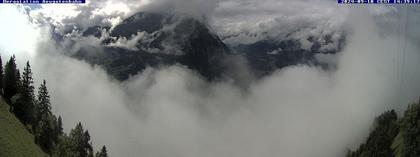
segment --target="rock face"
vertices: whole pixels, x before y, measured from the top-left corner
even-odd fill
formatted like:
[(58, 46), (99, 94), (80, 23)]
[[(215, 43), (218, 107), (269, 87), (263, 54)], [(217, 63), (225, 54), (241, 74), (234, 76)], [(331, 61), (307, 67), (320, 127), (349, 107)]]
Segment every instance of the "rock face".
[[(117, 42), (121, 39), (133, 40), (138, 33), (143, 33), (143, 37), (135, 42), (135, 50), (131, 50), (117, 47), (104, 47), (103, 53), (95, 55), (86, 55), (90, 52), (84, 51), (78, 52), (75, 56), (94, 64), (98, 64), (103, 66), (112, 74), (121, 80), (127, 79), (130, 75), (134, 75), (149, 66), (154, 67), (164, 65), (179, 64), (184, 65), (191, 69), (196, 71), (209, 80), (217, 79), (221, 77), (226, 65), (224, 62), (224, 58), (232, 54), (227, 46), (220, 40), (218, 36), (212, 33), (205, 24), (198, 20), (192, 18), (182, 17), (166, 14), (149, 13), (139, 12), (123, 21), (112, 30), (109, 37), (102, 42), (105, 46)], [(82, 34), (85, 36), (98, 36), (100, 30), (109, 28), (101, 28), (97, 26), (88, 29)]]
[[(328, 36), (318, 37), (322, 39), (315, 40), (314, 37), (307, 39), (313, 43), (311, 47), (306, 49), (302, 48), (301, 44), (298, 40), (286, 39), (285, 40), (279, 39), (263, 39), (259, 41), (249, 44), (240, 44), (232, 46), (231, 45), (231, 49), (244, 56), (247, 60), (251, 69), (257, 77), (262, 77), (270, 74), (277, 69), (293, 65), (300, 64), (307, 64), (320, 65), (326, 67), (321, 63), (316, 60), (315, 55), (320, 54), (334, 54), (340, 51), (344, 45), (345, 39), (344, 34), (335, 44), (333, 49), (327, 50), (321, 49), (328, 44), (332, 44), (331, 37), (327, 35)], [(317, 42), (317, 40), (325, 41), (323, 43)]]
[[(302, 49), (299, 41), (288, 39), (265, 39), (249, 44), (232, 45), (228, 46), (200, 20), (186, 16), (177, 15), (162, 13), (151, 13), (139, 12), (124, 20), (118, 25), (113, 28), (96, 26), (87, 29), (81, 34), (86, 37), (91, 36), (101, 38), (102, 45), (100, 53), (92, 53), (90, 49), (80, 49), (77, 53), (73, 54), (74, 57), (88, 61), (90, 63), (103, 66), (110, 74), (120, 80), (124, 80), (140, 72), (149, 66), (154, 67), (177, 64), (183, 65), (195, 71), (208, 80), (217, 80), (229, 76), (232, 71), (239, 71), (232, 67), (233, 62), (232, 57), (239, 57), (245, 59), (246, 66), (251, 70), (253, 76), (262, 77), (268, 75), (277, 69), (296, 64), (319, 64), (316, 60), (314, 56), (320, 53), (336, 53), (342, 46), (344, 42), (344, 36), (336, 46), (337, 49), (329, 51), (322, 51), (321, 47), (326, 44), (331, 44), (331, 37), (327, 36), (307, 39), (312, 42), (312, 46), (308, 49)], [(104, 32), (109, 32), (108, 36), (103, 37)]]

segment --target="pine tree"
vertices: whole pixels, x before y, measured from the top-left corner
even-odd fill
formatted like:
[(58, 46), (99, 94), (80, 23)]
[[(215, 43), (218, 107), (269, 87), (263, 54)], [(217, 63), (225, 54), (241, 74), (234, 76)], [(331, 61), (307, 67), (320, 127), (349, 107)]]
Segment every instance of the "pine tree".
[(86, 151), (85, 138), (86, 138), (85, 135), (83, 127), (81, 123), (79, 122), (74, 129), (71, 130), (70, 134), (70, 138), (72, 139), (74, 146), (74, 151), (78, 153), (79, 155), (79, 157), (86, 157), (88, 156), (88, 152)]
[(16, 71), (16, 94), (17, 94), (21, 93), (22, 89), (22, 84), (20, 70), (18, 69), (16, 69), (17, 73)]
[(62, 122), (61, 116), (60, 115), (57, 121), (57, 131), (59, 136), (63, 135), (63, 131)]
[(11, 101), (10, 105), (11, 103), (11, 108), (13, 108), (12, 110), (16, 117), (24, 124), (26, 124), (25, 121), (25, 110), (24, 112), (25, 107), (25, 103), (22, 98), (22, 95), (20, 94), (16, 94), (16, 95), (12, 97)]
[(34, 89), (33, 82), (32, 73), (30, 65), (28, 61), (24, 69), (24, 71), (22, 77), (21, 97), (23, 104), (24, 105), (18, 106), (23, 108), (20, 109), (22, 112), (20, 116), (25, 124), (32, 124), (32, 126), (36, 126), (37, 124), (36, 125), (37, 120), (35, 120), (35, 102)]
[(3, 86), (4, 88), (3, 81), (4, 73), (3, 72), (3, 68), (2, 59), (0, 55), (0, 95), (3, 95)]
[(108, 157), (107, 151), (105, 145), (104, 145), (99, 153), (98, 151), (95, 156), (98, 157)]
[(74, 144), (71, 138), (70, 138), (66, 135), (62, 135), (64, 136), (60, 136), (59, 141), (55, 146), (52, 153), (52, 157), (79, 157), (79, 155), (78, 153), (74, 151), (73, 146), (74, 148)]
[(19, 74), (15, 61), (15, 56), (13, 55), (6, 64), (5, 66), (4, 85), (4, 95), (6, 100), (10, 102), (11, 98), (16, 94), (18, 93), (18, 88)]
[(52, 152), (54, 145), (54, 138), (50, 135), (53, 135), (54, 131), (53, 119), (50, 114), (45, 114), (40, 117), (39, 125), (36, 132), (38, 133), (36, 137), (36, 143), (39, 144), (44, 151), (50, 154)]
[(93, 157), (94, 153), (93, 154), (93, 149), (92, 145), (90, 141), (91, 140), (90, 135), (87, 129), (84, 133), (83, 146), (84, 144), (84, 151), (86, 152), (86, 156), (89, 157)]
[(393, 157), (393, 150), (391, 147), (394, 140), (397, 135), (399, 130), (397, 122), (398, 122), (398, 118), (396, 112), (392, 110), (383, 113), (375, 119), (374, 128), (369, 135), (367, 141), (361, 145), (358, 149), (354, 151), (350, 151), (347, 153), (347, 157), (359, 157), (363, 156), (376, 157)]
[[(63, 132), (62, 121), (61, 117), (57, 117), (51, 113), (51, 108), (50, 97), (47, 88), (45, 79), (40, 86), (38, 92), (38, 99), (35, 99), (32, 72), (28, 61), (25, 67), (22, 78), (15, 62), (15, 56), (13, 55), (4, 67), (4, 76), (1, 56), (0, 59), (0, 95), (3, 94), (5, 99), (11, 105), (10, 110), (14, 112), (16, 116), (25, 124), (32, 124), (32, 133), (35, 137), (35, 142), (48, 154), (53, 157), (94, 157), (90, 134), (88, 131), (84, 131), (82, 124), (79, 122), (77, 126), (72, 130), (68, 136)], [(101, 151), (97, 153), (97, 156), (107, 157), (107, 151), (104, 145)]]
[(40, 85), (38, 93), (38, 99), (36, 107), (36, 111), (37, 123), (36, 122), (37, 129), (36, 140), (39, 145), (48, 153), (52, 153), (53, 149), (53, 147), (58, 140), (58, 135), (56, 130), (57, 126), (56, 125), (57, 121), (55, 117), (51, 112), (51, 108), (50, 99), (46, 85), (46, 81), (44, 80), (42, 84)]
[(410, 104), (409, 106), (406, 111), (405, 110), (404, 116), (401, 121), (401, 133), (403, 140), (402, 156), (407, 157), (420, 156), (420, 103)]
[(10, 99), (10, 112), (13, 112), (17, 117), (18, 118), (23, 122), (23, 116), (19, 116), (19, 115), (23, 115), (24, 111), (24, 107), (20, 107), (25, 105), (23, 101), (21, 93), (22, 89), (21, 79), (19, 69), (16, 69), (16, 74), (15, 78), (16, 78), (15, 86), (16, 92)]
[(50, 97), (48, 93), (48, 91), (46, 86), (46, 82), (44, 79), (43, 82), (39, 88), (38, 95), (38, 112), (39, 116), (46, 114), (51, 114), (51, 108)]
[(58, 125), (58, 121), (55, 115), (51, 114), (50, 116), (51, 126), (51, 131), (52, 131), (50, 135), (51, 142), (52, 141), (55, 145), (58, 142), (60, 134), (59, 136), (59, 132), (58, 129), (59, 129)]

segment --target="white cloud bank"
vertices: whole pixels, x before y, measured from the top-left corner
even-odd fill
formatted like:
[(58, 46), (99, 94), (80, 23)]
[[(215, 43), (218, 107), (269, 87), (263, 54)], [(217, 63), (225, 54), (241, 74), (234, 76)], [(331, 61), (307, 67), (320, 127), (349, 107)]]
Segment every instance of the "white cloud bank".
[[(304, 65), (285, 68), (261, 80), (253, 82), (247, 91), (226, 82), (209, 83), (204, 81), (195, 73), (181, 66), (165, 67), (161, 69), (150, 69), (124, 82), (118, 82), (111, 78), (100, 67), (92, 67), (86, 63), (56, 54), (64, 49), (55, 46), (54, 42), (38, 44), (37, 55), (31, 59), (36, 79), (46, 78), (51, 93), (54, 112), (62, 116), (67, 131), (79, 121), (90, 131), (96, 148), (104, 144), (108, 145), (111, 156), (210, 157), (216, 156), (225, 157), (285, 156), (290, 157), (328, 157), (343, 156), (347, 149), (362, 141), (367, 134), (374, 117), (385, 110), (395, 108), (401, 110), (407, 102), (415, 101), (420, 92), (420, 73), (416, 67), (420, 66), (419, 48), (413, 42), (407, 41), (407, 48), (404, 55), (397, 49), (398, 37), (391, 33), (379, 35), (377, 26), (370, 17), (364, 9), (356, 10), (361, 14), (356, 14), (356, 18), (347, 18), (347, 23), (352, 32), (348, 37), (347, 45), (337, 57), (337, 71), (325, 71), (319, 68)], [(397, 65), (404, 62), (404, 66)]]

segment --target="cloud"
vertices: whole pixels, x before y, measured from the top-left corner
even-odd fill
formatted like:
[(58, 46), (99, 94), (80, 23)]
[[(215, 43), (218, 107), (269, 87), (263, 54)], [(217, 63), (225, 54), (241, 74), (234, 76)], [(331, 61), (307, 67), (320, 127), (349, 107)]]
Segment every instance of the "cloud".
[[(342, 156), (348, 148), (361, 141), (368, 131), (374, 117), (385, 109), (402, 108), (394, 105), (414, 100), (414, 95), (401, 95), (394, 89), (400, 84), (395, 79), (397, 71), (392, 64), (388, 64), (394, 52), (388, 46), (394, 39), (388, 41), (380, 39), (374, 31), (361, 32), (357, 30), (350, 40), (347, 48), (338, 57), (338, 68), (336, 72), (325, 71), (317, 67), (299, 66), (283, 69), (262, 80), (252, 83), (250, 89), (245, 91), (227, 82), (208, 83), (192, 71), (180, 66), (165, 67), (161, 69), (149, 69), (125, 82), (117, 82), (111, 78), (101, 69), (76, 60), (64, 57), (42, 57), (35, 68), (44, 70), (36, 72), (47, 78), (53, 99), (55, 112), (63, 116), (67, 130), (80, 119), (92, 133), (96, 145), (108, 144), (112, 155), (131, 156), (204, 156), (323, 156)], [(375, 44), (359, 46), (365, 41), (383, 41)], [(410, 92), (417, 93), (420, 88), (416, 87)], [(419, 80), (418, 75), (409, 79)], [(396, 98), (404, 98), (404, 102)]]
[(111, 42), (108, 46), (113, 47), (117, 47), (124, 48), (130, 50), (137, 51), (139, 50), (137, 46), (138, 42), (144, 38), (146, 32), (139, 32), (135, 35), (132, 35), (132, 37), (128, 39), (124, 37), (122, 37), (118, 38), (115, 42)]
[(31, 16), (36, 18), (38, 20), (42, 21), (47, 19), (49, 23), (56, 27), (58, 33), (64, 35), (75, 30), (83, 31), (90, 27), (95, 26), (109, 26), (113, 27), (120, 22), (125, 18), (131, 15), (141, 6), (150, 3), (146, 0), (125, 0), (121, 1), (109, 0), (104, 1), (100, 0), (87, 1), (87, 4), (67, 4), (45, 5), (41, 5), (41, 8), (34, 9), (31, 13)]
[(141, 7), (140, 6), (140, 11), (142, 10), (154, 12), (172, 12), (184, 14), (191, 16), (197, 17), (198, 19), (202, 19), (203, 16), (207, 16), (212, 14), (217, 6), (218, 6), (220, 1), (223, 1), (221, 0), (169, 0), (154, 0), (149, 3), (148, 4)]
[[(72, 51), (51, 40), (47, 39), (36, 45), (35, 54), (31, 59), (36, 79), (45, 78), (52, 96), (54, 114), (62, 115), (67, 132), (80, 120), (91, 133), (96, 148), (106, 143), (112, 156), (149, 156), (210, 157), (217, 156), (226, 157), (285, 156), (298, 157), (315, 156), (324, 157), (343, 156), (347, 149), (360, 143), (368, 133), (374, 117), (385, 110), (394, 108), (401, 112), (407, 103), (416, 100), (420, 89), (419, 85), (420, 75), (417, 69), (420, 65), (417, 40), (406, 40), (404, 51), (400, 50), (398, 31), (379, 26), (371, 14), (372, 8), (367, 7), (360, 9), (345, 7), (356, 13), (345, 18), (344, 25), (349, 34), (346, 46), (343, 51), (325, 60), (338, 64), (336, 69), (330, 72), (315, 66), (301, 65), (284, 68), (260, 80), (255, 80), (249, 83), (249, 88), (243, 89), (229, 82), (207, 82), (194, 72), (180, 65), (154, 69), (150, 68), (124, 82), (116, 81), (101, 68), (61, 55), (63, 51)], [(0, 31), (5, 26), (21, 23), (17, 20), (0, 26)], [(299, 0), (294, 5), (311, 8)], [(14, 38), (23, 38), (24, 34), (15, 34)], [(35, 43), (41, 36), (36, 36), (31, 42)], [(413, 26), (407, 34), (417, 31)], [(6, 12), (17, 16), (20, 12)], [(264, 1), (260, 5), (266, 6), (268, 2)], [(273, 7), (280, 4), (273, 3)]]
[[(46, 6), (33, 12), (34, 15), (45, 18), (49, 18), (52, 23), (60, 34), (66, 34), (75, 30), (82, 31), (93, 26), (115, 26), (127, 17), (139, 11), (154, 12), (170, 12), (194, 17), (207, 23), (216, 32), (223, 38), (226, 43), (232, 45), (253, 43), (260, 40), (271, 39), (280, 39), (284, 40), (289, 39), (298, 40), (304, 49), (309, 49), (314, 41), (309, 41), (308, 38), (313, 37), (325, 46), (320, 48), (325, 51), (337, 49), (339, 41), (343, 35), (343, 25), (345, 17), (348, 13), (348, 9), (337, 5), (331, 1), (319, 0), (310, 3), (301, 0), (297, 1), (293, 0), (265, 0), (261, 1), (243, 0), (162, 0), (147, 1), (127, 0), (123, 2), (111, 0), (103, 1), (98, 1), (94, 0), (84, 5), (56, 6), (52, 7)], [(326, 44), (322, 37), (330, 34), (332, 42)], [(295, 12), (299, 9), (299, 13)]]
[[(7, 5), (6, 7), (2, 5), (0, 8), (0, 13), (3, 15), (16, 15), (14, 16), (4, 16), (0, 17), (0, 21), (4, 24), (1, 26), (0, 35), (1, 33), (0, 42), (0, 52), (2, 57), (4, 61), (13, 54), (19, 54), (19, 58), (21, 63), (25, 63), (28, 59), (35, 55), (35, 51), (38, 41), (41, 41), (41, 39), (38, 39), (40, 31), (40, 29), (35, 26), (30, 24), (30, 21), (28, 21), (28, 16), (25, 15), (25, 7), (23, 6), (12, 7)], [(31, 42), (25, 42), (27, 41), (33, 41)]]
[[(348, 13), (348, 8), (338, 6), (333, 1), (319, 0), (315, 1), (293, 0), (264, 0), (260, 1), (244, 0), (227, 0), (221, 2), (214, 12), (213, 16), (213, 25), (226, 42), (233, 45), (240, 44), (247, 44), (266, 39), (297, 39), (304, 45), (312, 44), (308, 40), (309, 37), (321, 37), (327, 35), (338, 34), (334, 36), (340, 35), (345, 18)], [(333, 40), (336, 44), (339, 40)]]

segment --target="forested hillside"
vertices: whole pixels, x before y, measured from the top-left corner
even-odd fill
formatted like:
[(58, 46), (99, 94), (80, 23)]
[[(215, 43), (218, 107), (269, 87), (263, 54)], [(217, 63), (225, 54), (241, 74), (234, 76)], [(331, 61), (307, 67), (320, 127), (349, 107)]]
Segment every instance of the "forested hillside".
[(395, 111), (391, 110), (384, 113), (377, 117), (375, 121), (373, 129), (364, 143), (360, 145), (358, 149), (353, 151), (348, 151), (347, 157), (416, 157), (420, 156), (420, 102), (410, 104), (402, 116), (403, 117), (398, 117)]
[(67, 157), (107, 157), (107, 151), (104, 145), (100, 151), (95, 153), (92, 146), (89, 132), (83, 128), (82, 124), (78, 123), (75, 128), (71, 130), (69, 134), (64, 133), (62, 125), (62, 120), (60, 116), (58, 117), (51, 112), (51, 104), (48, 90), (45, 79), (38, 89), (37, 97), (35, 95), (31, 67), (28, 61), (21, 75), (19, 70), (16, 65), (15, 56), (12, 56), (5, 65), (3, 70), (2, 62), (0, 57), (0, 93), (1, 97), (0, 104), (0, 156), (14, 157), (31, 156), (35, 157), (40, 156)]
[(5, 103), (5, 101), (0, 97), (0, 157), (21, 157), (25, 156), (38, 157), (44, 157), (48, 156), (34, 143), (34, 137), (26, 129), (13, 114), (9, 112), (9, 105)]

